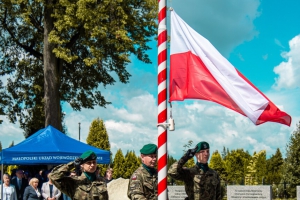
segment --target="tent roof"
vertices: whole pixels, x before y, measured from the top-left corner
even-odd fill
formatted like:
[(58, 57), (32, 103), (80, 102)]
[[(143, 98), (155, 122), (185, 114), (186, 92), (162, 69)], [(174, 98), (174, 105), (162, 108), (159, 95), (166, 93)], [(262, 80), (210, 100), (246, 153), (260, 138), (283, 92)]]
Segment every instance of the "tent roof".
[(102, 164), (106, 164), (110, 163), (110, 152), (105, 150), (100, 149), (86, 144), (71, 138), (50, 125), (45, 128), (40, 130), (25, 140), (18, 144), (12, 147), (4, 149), (1, 153), (1, 164), (11, 164), (9, 165), (18, 164), (28, 165), (43, 164), (58, 164), (67, 163), (74, 160), (84, 152), (88, 150), (91, 150), (95, 152), (97, 156), (97, 163)]

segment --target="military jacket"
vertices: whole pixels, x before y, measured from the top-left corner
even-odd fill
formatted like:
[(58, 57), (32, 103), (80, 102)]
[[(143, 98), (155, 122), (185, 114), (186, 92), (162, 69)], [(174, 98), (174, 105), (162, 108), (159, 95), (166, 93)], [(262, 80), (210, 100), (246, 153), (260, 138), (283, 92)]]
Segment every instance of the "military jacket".
[(180, 162), (180, 160), (172, 165), (168, 171), (168, 175), (174, 179), (184, 181), (185, 185), (185, 190), (188, 196), (187, 200), (221, 200), (221, 191), (220, 180), (219, 176), (216, 171), (209, 168), (206, 173), (196, 165), (191, 168), (187, 168), (183, 167), (185, 162)]
[(150, 175), (148, 171), (141, 166), (132, 174), (132, 175), (129, 181), (127, 195), (131, 200), (157, 200), (157, 172), (152, 176)]
[(53, 169), (50, 175), (50, 178), (55, 186), (62, 192), (69, 196), (73, 200), (108, 200), (108, 195), (106, 183), (104, 178), (102, 177), (97, 177), (96, 181), (91, 181), (87, 179), (84, 173), (81, 174), (81, 176), (75, 176), (73, 177), (67, 176), (68, 172), (74, 167), (73, 162), (70, 162), (70, 163), (58, 166)]

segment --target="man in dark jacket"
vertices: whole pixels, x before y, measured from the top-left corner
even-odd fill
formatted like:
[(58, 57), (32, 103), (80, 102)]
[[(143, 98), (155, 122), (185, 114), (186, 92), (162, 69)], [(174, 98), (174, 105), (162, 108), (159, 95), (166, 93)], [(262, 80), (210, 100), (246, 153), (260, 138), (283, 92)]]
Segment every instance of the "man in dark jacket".
[(11, 180), (11, 184), (15, 186), (16, 191), (18, 200), (23, 200), (23, 196), (25, 188), (28, 186), (28, 181), (24, 178), (23, 171), (24, 170), (18, 169), (16, 172), (16, 178), (15, 178)]
[[(221, 191), (220, 180), (219, 176), (216, 171), (208, 167), (208, 160), (210, 156), (209, 148), (209, 144), (204, 141), (198, 143), (194, 149), (189, 149), (183, 157), (177, 162), (172, 165), (168, 171), (168, 175), (174, 179), (184, 181), (186, 193), (187, 193), (188, 197), (186, 200), (221, 200)], [(190, 159), (195, 156), (197, 161), (196, 165), (190, 168), (183, 167), (186, 162)]]

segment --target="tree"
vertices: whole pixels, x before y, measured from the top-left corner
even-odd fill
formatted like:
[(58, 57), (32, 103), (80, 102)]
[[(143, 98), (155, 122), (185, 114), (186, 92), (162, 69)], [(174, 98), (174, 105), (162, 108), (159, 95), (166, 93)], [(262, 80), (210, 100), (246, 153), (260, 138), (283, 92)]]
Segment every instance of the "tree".
[(282, 167), (284, 163), (284, 161), (282, 157), (282, 155), (279, 148), (277, 148), (275, 155), (272, 155), (267, 161), (267, 167), (266, 182), (269, 184), (279, 184), (281, 179), (282, 179)]
[(260, 150), (262, 151), (258, 152), (258, 156), (256, 165), (257, 179), (258, 184), (264, 184), (267, 172), (267, 167), (266, 154), (266, 150)]
[(109, 137), (104, 123), (102, 119), (96, 118), (98, 119), (93, 120), (89, 129), (89, 133), (87, 138), (86, 140), (87, 144), (97, 147), (101, 149), (110, 151), (110, 146)]
[(223, 148), (221, 155), (222, 155), (222, 159), (224, 160), (229, 152), (229, 151), (228, 147), (227, 150), (224, 145)]
[[(110, 151), (110, 146), (109, 137), (104, 123), (102, 119), (96, 118), (98, 119), (93, 120), (90, 127), (88, 136), (86, 140), (87, 144), (104, 150)], [(103, 175), (106, 169), (109, 165), (105, 165), (99, 165), (100, 171), (101, 174)]]
[(125, 164), (124, 162), (123, 166), (125, 170), (125, 174), (124, 172), (123, 178), (127, 179), (130, 178), (133, 173), (140, 165), (140, 163), (137, 157), (134, 152), (135, 151), (129, 151), (125, 156)]
[[(3, 84), (1, 80), (0, 79), (0, 96), (4, 97), (3, 91), (2, 93), (1, 91), (5, 90), (4, 89)], [(1, 98), (0, 101), (0, 105), (3, 105), (6, 104), (5, 99), (6, 98)], [(0, 115), (4, 115), (4, 113), (5, 115), (4, 110), (2, 106), (0, 108)], [(0, 124), (2, 124), (3, 120), (0, 119)]]
[(125, 169), (123, 165), (125, 161), (125, 159), (121, 149), (118, 149), (114, 158), (113, 165), (113, 172), (114, 170), (113, 177), (115, 179), (121, 177), (122, 177), (125, 171)]
[(235, 184), (241, 183), (243, 182), (245, 175), (247, 171), (247, 167), (250, 159), (251, 159), (251, 155), (249, 155), (249, 153), (244, 151), (243, 149), (238, 149), (236, 150), (232, 150), (229, 152), (227, 154), (225, 158), (225, 168), (227, 176), (225, 180), (227, 181), (237, 183)]
[(105, 107), (108, 103), (98, 87), (112, 85), (116, 82), (114, 75), (123, 83), (128, 83), (130, 75), (126, 69), (126, 65), (130, 63), (130, 56), (134, 55), (143, 62), (151, 63), (146, 51), (151, 48), (147, 44), (157, 34), (157, 0), (140, 1), (132, 0), (114, 1), (80, 0), (58, 1), (53, 0), (41, 1), (20, 0), (10, 1), (0, 0), (0, 56), (1, 54), (0, 65), (1, 76), (8, 75), (10, 77), (5, 88), (0, 88), (0, 106), (11, 122), (20, 121), (21, 128), (27, 131), (38, 129), (49, 124), (62, 131), (62, 113), (61, 102), (68, 102), (74, 110), (78, 111), (84, 108), (93, 109), (96, 105)]
[(216, 150), (212, 155), (209, 163), (209, 167), (213, 169), (218, 172), (218, 173), (223, 181), (224, 180), (225, 180), (227, 175), (226, 172), (225, 167), (225, 163), (222, 158), (219, 152)]
[(261, 151), (257, 153), (255, 151), (254, 154), (250, 160), (248, 165), (247, 167), (247, 171), (245, 175), (245, 184), (248, 185), (257, 185), (265, 178), (266, 170), (266, 151), (264, 150)]
[(300, 185), (300, 164), (299, 166), (300, 160), (300, 122), (298, 122), (296, 126), (296, 130), (294, 131), (290, 137), (289, 143), (287, 145), (286, 149), (287, 153), (286, 162), (284, 166), (284, 171), (285, 173), (283, 174), (285, 183), (289, 183), (290, 184), (290, 188), (294, 188), (290, 191), (290, 193), (294, 198), (296, 194), (297, 193), (295, 189), (297, 185)]

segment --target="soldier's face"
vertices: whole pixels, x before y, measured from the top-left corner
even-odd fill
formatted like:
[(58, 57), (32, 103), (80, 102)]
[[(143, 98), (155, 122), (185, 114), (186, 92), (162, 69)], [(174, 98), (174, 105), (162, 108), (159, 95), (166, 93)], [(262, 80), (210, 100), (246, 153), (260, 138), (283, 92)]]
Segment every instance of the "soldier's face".
[(82, 164), (81, 167), (82, 167), (84, 172), (94, 173), (95, 172), (97, 167), (97, 163), (96, 160), (90, 160), (92, 161), (88, 161)]
[(201, 150), (197, 153), (195, 155), (197, 159), (197, 161), (200, 163), (204, 163), (205, 165), (208, 161), (210, 156), (210, 152), (209, 149), (204, 149), (206, 150)]
[(145, 155), (141, 154), (142, 163), (143, 163), (147, 166), (153, 168), (156, 166), (157, 160), (157, 154), (153, 154)]

